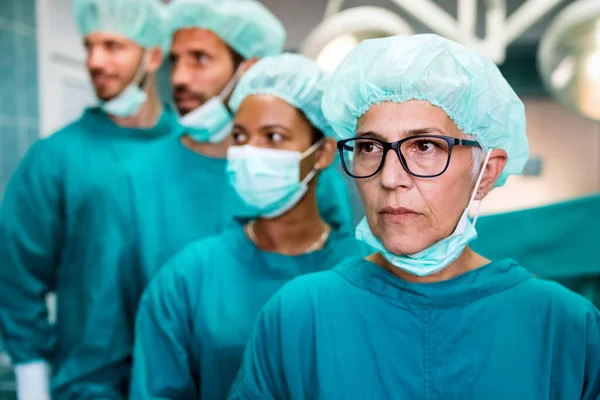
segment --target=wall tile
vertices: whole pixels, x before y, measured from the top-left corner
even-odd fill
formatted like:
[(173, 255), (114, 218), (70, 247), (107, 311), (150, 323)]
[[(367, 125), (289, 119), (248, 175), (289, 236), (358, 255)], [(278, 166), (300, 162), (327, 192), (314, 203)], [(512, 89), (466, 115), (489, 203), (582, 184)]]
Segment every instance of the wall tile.
[(2, 154), (2, 176), (0, 176), (0, 180), (3, 184), (2, 187), (4, 188), (17, 166), (17, 165), (21, 158), (20, 152), (18, 150), (19, 147), (18, 138), (19, 131), (16, 124), (13, 126), (4, 126), (0, 127), (0, 150)]
[(20, 68), (16, 75), (17, 79), (17, 85), (20, 95), (17, 102), (17, 111), (19, 116), (26, 116), (32, 118), (38, 118), (38, 113), (37, 94), (38, 90), (36, 52), (36, 43), (35, 38), (21, 36), (17, 36), (17, 52), (16, 63)]
[(27, 117), (38, 119), (39, 117), (38, 88), (38, 74), (37, 51), (37, 41), (33, 38), (27, 38), (26, 42), (25, 55), (26, 60), (25, 67), (25, 73), (27, 100)]
[(24, 24), (30, 27), (35, 27), (36, 23), (35, 0), (18, 0), (18, 2), (15, 6), (15, 19), (19, 22)]
[[(37, 64), (37, 53), (35, 33), (35, 0), (0, 0), (0, 17), (2, 21), (0, 32), (0, 95), (0, 119), (2, 123), (0, 127), (0, 199), (2, 198), (5, 187), (25, 152), (38, 137), (39, 129), (36, 123), (39, 118)], [(32, 30), (20, 29), (15, 32), (13, 21)]]
[(15, 98), (16, 92), (16, 63), (15, 56), (16, 52), (15, 33), (8, 31), (0, 30), (0, 54), (3, 54), (0, 58), (0, 115), (11, 116), (17, 116), (17, 111)]
[[(7, 0), (3, 0), (1, 1), (0, 2), (0, 18), (8, 19), (9, 20), (13, 20), (14, 18), (15, 8), (15, 4), (16, 2), (11, 0), (5, 1)], [(1, 35), (4, 32), (0, 32)]]

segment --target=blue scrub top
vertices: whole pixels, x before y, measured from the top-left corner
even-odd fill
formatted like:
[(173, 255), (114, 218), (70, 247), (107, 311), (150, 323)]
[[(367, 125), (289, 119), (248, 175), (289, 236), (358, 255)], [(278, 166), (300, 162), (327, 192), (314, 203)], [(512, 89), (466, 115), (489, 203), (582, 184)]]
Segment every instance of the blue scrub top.
[(571, 399), (597, 400), (600, 396), (600, 312), (587, 300), (555, 283), (535, 278), (512, 260), (495, 262), (447, 281), (429, 284), (409, 283), (398, 278), (382, 268), (365, 260), (354, 259), (343, 263), (333, 270), (297, 278), (277, 293), (261, 311), (245, 353), (243, 365), (230, 394), (230, 399), (312, 399), (440, 399), (449, 400), (480, 399)]
[(137, 319), (133, 375), (130, 400), (163, 399), (225, 399), (241, 363), (245, 344), (250, 335), (253, 323), (261, 308), (280, 287), (297, 276), (326, 269), (350, 256), (364, 256), (368, 254), (367, 246), (356, 241), (351, 233), (333, 231), (323, 249), (306, 255), (288, 256), (266, 252), (259, 249), (247, 238), (242, 227), (237, 227), (220, 235), (194, 242), (172, 259), (152, 281), (141, 302)]
[[(126, 398), (129, 385), (135, 318), (142, 293), (153, 276), (170, 258), (192, 241), (219, 233), (238, 224), (235, 217), (242, 213), (241, 201), (226, 181), (226, 159), (211, 158), (197, 153), (183, 145), (180, 137), (174, 136), (162, 140), (153, 147), (129, 162), (111, 185), (102, 187), (87, 200), (80, 214), (87, 231), (95, 234), (81, 238), (81, 251), (78, 262), (85, 267), (84, 286), (87, 290), (82, 299), (90, 305), (85, 320), (85, 335), (77, 349), (69, 354), (69, 360), (55, 378), (54, 395), (58, 400), (72, 396), (102, 397), (119, 399)], [(335, 226), (351, 231), (352, 220), (346, 184), (335, 170), (329, 169), (321, 172), (317, 185), (317, 196), (323, 218)]]
[[(133, 155), (141, 152), (164, 136), (175, 134), (178, 129), (176, 113), (166, 107), (155, 127), (148, 129), (125, 128), (117, 125), (99, 108), (88, 108), (79, 119), (48, 137), (37, 141), (29, 150), (11, 178), (4, 195), (0, 209), (0, 334), (3, 346), (14, 364), (45, 360), (51, 363), (55, 371), (61, 368), (63, 362), (82, 334), (81, 323), (85, 313), (85, 304), (81, 302), (85, 288), (80, 284), (81, 266), (75, 262), (80, 248), (74, 243), (80, 237), (90, 236), (82, 227), (78, 214), (83, 201), (92, 188), (111, 180), (112, 172)], [(49, 323), (45, 296), (50, 292), (57, 293), (57, 317), (55, 326)]]

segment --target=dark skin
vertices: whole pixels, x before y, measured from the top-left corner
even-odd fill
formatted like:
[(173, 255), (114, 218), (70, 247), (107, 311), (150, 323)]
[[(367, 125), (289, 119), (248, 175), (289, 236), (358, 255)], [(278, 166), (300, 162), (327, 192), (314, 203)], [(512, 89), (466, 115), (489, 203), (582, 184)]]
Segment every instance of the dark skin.
[[(235, 116), (232, 137), (235, 145), (250, 145), (255, 147), (304, 152), (313, 145), (313, 127), (303, 114), (297, 109), (279, 98), (269, 95), (253, 95), (245, 98)], [(256, 245), (262, 250), (287, 255), (295, 255), (302, 254), (323, 235), (324, 230), (328, 228), (319, 213), (316, 195), (317, 176), (310, 181), (306, 195), (291, 209), (279, 217), (271, 219), (258, 218), (253, 226), (257, 241)], [(335, 156), (335, 141), (329, 137), (314, 153), (300, 162), (300, 179), (304, 179), (312, 169), (322, 170), (331, 164)]]
[(144, 56), (144, 49), (136, 43), (117, 34), (97, 32), (86, 36), (84, 40), (87, 55), (86, 64), (97, 97), (104, 101), (108, 101), (121, 93), (136, 77), (141, 65), (147, 75), (145, 89), (148, 95), (148, 100), (135, 115), (123, 118), (110, 116), (118, 125), (128, 127), (147, 128), (154, 127), (162, 112), (163, 108), (156, 91), (154, 75), (162, 63), (163, 56), (160, 48), (149, 49)]
[[(211, 98), (220, 94), (236, 73), (236, 68), (230, 48), (220, 37), (211, 31), (203, 29), (191, 28), (178, 30), (173, 36), (169, 58), (171, 67), (171, 78), (176, 106), (180, 114), (184, 115), (203, 104)], [(227, 149), (231, 143), (230, 137), (221, 143), (199, 143), (194, 141), (188, 136), (182, 136), (182, 143), (191, 150), (214, 158), (225, 158)], [(241, 63), (237, 71), (240, 78), (258, 59), (250, 59)], [(227, 104), (229, 97), (224, 102)]]
[[(418, 178), (408, 174), (404, 169), (395, 153), (388, 152), (383, 169), (375, 176), (365, 179), (357, 179), (356, 183), (365, 209), (368, 222), (373, 233), (383, 244), (386, 249), (397, 255), (418, 253), (452, 234), (463, 211), (467, 205), (476, 182), (472, 179), (471, 172), (473, 161), (471, 147), (457, 146), (453, 151), (450, 165), (443, 175), (433, 178)], [(409, 101), (401, 104), (386, 102), (371, 107), (358, 121), (357, 136), (376, 137), (389, 142), (397, 141), (409, 136), (421, 134), (434, 134), (459, 138), (464, 138), (463, 134), (441, 108), (436, 107), (425, 101)], [(412, 275), (392, 265), (379, 252), (367, 258), (400, 278), (410, 282), (428, 283), (447, 280), (487, 264), (489, 260), (475, 253), (467, 246), (459, 258), (447, 267), (437, 273), (423, 277)], [(508, 154), (503, 150), (493, 150), (484, 171), (475, 199), (480, 201), (491, 190), (506, 164)], [(402, 220), (393, 220), (382, 211), (386, 207), (403, 207), (415, 212)]]

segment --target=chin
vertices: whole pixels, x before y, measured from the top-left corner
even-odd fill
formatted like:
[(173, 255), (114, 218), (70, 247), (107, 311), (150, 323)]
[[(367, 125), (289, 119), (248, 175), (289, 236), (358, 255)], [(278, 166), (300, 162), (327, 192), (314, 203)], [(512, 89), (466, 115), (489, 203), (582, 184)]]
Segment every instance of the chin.
[(418, 253), (426, 249), (438, 241), (437, 238), (431, 237), (431, 234), (428, 234), (428, 229), (421, 226), (414, 226), (410, 227), (395, 225), (385, 224), (384, 228), (378, 236), (380, 240), (386, 249), (396, 255), (409, 255)]
[(186, 108), (181, 108), (177, 107), (177, 110), (180, 116), (184, 116), (192, 111), (192, 109)]
[(104, 102), (108, 101), (114, 98), (118, 95), (118, 93), (110, 92), (106, 90), (99, 90), (101, 91), (96, 91), (96, 97), (100, 100)]
[(408, 255), (415, 254), (428, 248), (430, 246), (427, 244), (422, 242), (419, 238), (413, 237), (396, 236), (390, 237), (388, 235), (384, 235), (380, 240), (385, 248), (390, 252), (396, 255)]

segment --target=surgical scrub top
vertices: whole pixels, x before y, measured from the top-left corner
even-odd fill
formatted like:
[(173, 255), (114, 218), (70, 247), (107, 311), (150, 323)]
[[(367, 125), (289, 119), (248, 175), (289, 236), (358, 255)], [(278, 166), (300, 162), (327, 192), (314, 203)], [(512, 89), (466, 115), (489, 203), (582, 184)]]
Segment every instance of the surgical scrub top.
[(244, 346), (251, 332), (253, 323), (261, 308), (280, 287), (297, 276), (329, 268), (348, 257), (368, 255), (366, 246), (355, 240), (352, 233), (333, 231), (323, 249), (309, 254), (290, 256), (261, 251), (247, 238), (242, 227), (237, 227), (219, 235), (195, 242), (181, 252), (165, 266), (149, 286), (141, 302), (137, 318), (131, 400), (158, 399), (225, 399), (241, 364)]
[[(85, 337), (78, 349), (70, 353), (68, 362), (55, 378), (55, 395), (58, 399), (81, 396), (121, 399), (126, 397), (129, 385), (135, 318), (139, 301), (146, 286), (157, 271), (174, 255), (192, 241), (219, 233), (237, 223), (234, 218), (241, 208), (241, 201), (226, 181), (226, 159), (211, 158), (192, 151), (181, 142), (180, 137), (173, 136), (163, 140), (141, 156), (131, 160), (110, 187), (103, 188), (88, 200), (82, 209), (81, 217), (88, 232), (95, 232), (81, 244), (82, 250), (80, 261), (88, 273), (84, 279), (87, 290), (82, 301), (90, 304), (85, 323)], [(336, 170), (329, 169), (322, 172), (317, 183), (317, 195), (323, 219), (350, 232), (352, 220), (346, 184)]]
[(600, 395), (600, 314), (590, 302), (556, 283), (535, 278), (512, 260), (494, 262), (447, 281), (429, 284), (409, 283), (367, 260), (351, 259), (328, 271), (300, 277), (285, 286), (261, 311), (245, 352), (243, 365), (230, 394), (230, 399), (311, 399), (382, 399), (442, 399), (446, 400), (517, 399), (597, 400)]
[[(82, 334), (81, 321), (85, 312), (81, 299), (85, 290), (79, 280), (83, 266), (74, 262), (79, 250), (73, 240), (90, 235), (82, 227), (77, 215), (83, 200), (92, 187), (112, 179), (110, 173), (132, 155), (140, 152), (162, 137), (173, 133), (178, 129), (175, 113), (167, 107), (153, 129), (124, 128), (117, 125), (100, 108), (89, 108), (79, 119), (45, 139), (37, 141), (29, 150), (13, 175), (5, 191), (0, 210), (0, 335), (3, 346), (14, 364), (45, 360), (51, 363), (55, 372), (60, 369), (64, 360)], [(50, 291), (57, 294), (57, 313), (55, 326), (49, 323), (45, 297)]]
[(598, 245), (600, 241), (600, 194), (569, 201), (538, 207), (493, 215), (483, 216), (477, 220), (478, 239), (473, 244), (473, 249), (488, 258), (496, 259), (505, 258), (508, 254), (520, 264), (538, 277), (556, 281), (586, 297), (600, 308), (600, 262), (598, 258)]

